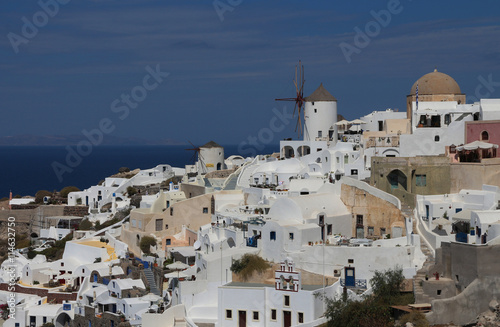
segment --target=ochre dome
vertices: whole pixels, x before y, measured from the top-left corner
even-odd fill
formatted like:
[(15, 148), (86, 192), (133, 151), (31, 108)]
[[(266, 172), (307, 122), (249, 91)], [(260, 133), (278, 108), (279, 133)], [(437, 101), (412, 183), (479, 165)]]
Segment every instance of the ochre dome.
[(415, 95), (417, 83), (419, 88), (419, 94), (433, 95), (436, 94), (461, 94), (460, 88), (457, 82), (450, 76), (446, 74), (439, 72), (435, 68), (434, 72), (429, 73), (423, 76), (414, 83), (411, 89), (410, 95)]

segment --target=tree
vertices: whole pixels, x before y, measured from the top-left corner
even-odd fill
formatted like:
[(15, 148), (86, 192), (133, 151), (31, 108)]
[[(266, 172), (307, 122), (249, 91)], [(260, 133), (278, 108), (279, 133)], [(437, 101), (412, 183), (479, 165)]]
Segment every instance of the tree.
[(91, 227), (93, 227), (92, 221), (91, 223), (88, 219), (83, 219), (85, 220), (82, 220), (78, 227), (80, 231), (81, 230), (86, 231), (91, 229)]
[(47, 190), (39, 190), (35, 195), (35, 203), (43, 203), (43, 200), (45, 196), (49, 196), (50, 197), (52, 196), (52, 192), (51, 192)]
[(66, 187), (65, 187), (59, 192), (61, 197), (66, 198), (67, 198), (69, 193), (72, 192), (77, 192), (81, 190), (77, 187), (73, 186), (68, 186)]
[(247, 280), (256, 270), (259, 274), (263, 272), (269, 268), (269, 264), (261, 257), (257, 255), (253, 254), (249, 254), (247, 253), (242, 256), (240, 260), (234, 260), (230, 268), (232, 272), (239, 275), (243, 280)]
[(127, 193), (130, 197), (136, 194), (137, 193), (137, 189), (131, 186), (127, 187)]
[(373, 277), (370, 281), (374, 296), (387, 305), (393, 305), (397, 304), (401, 297), (401, 289), (405, 278), (404, 277), (401, 266), (394, 269), (390, 269), (383, 271), (376, 271)]
[(324, 298), (326, 305), (325, 315), (328, 319), (328, 326), (335, 327), (366, 327), (384, 327), (394, 325), (390, 316), (390, 305), (399, 304), (408, 304), (408, 299), (400, 293), (401, 288), (404, 280), (404, 276), (400, 267), (394, 269), (390, 269), (383, 271), (376, 271), (370, 282), (372, 289), (372, 295), (367, 296), (361, 301), (355, 301), (347, 299), (336, 299)]
[(157, 243), (155, 238), (150, 236), (143, 236), (140, 241), (140, 248), (143, 253), (148, 254), (150, 253), (150, 246), (156, 246)]

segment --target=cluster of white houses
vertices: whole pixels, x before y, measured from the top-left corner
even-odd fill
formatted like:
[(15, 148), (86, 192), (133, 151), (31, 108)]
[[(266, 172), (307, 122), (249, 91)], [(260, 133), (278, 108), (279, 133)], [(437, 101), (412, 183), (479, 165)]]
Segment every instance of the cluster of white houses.
[[(51, 321), (58, 326), (99, 326), (106, 320), (113, 326), (126, 319), (132, 326), (315, 326), (325, 322), (323, 296), (336, 297), (346, 290), (353, 299), (370, 290), (369, 281), (377, 271), (399, 266), (408, 280), (434, 274), (435, 280), (425, 280), (414, 290), (417, 301), (433, 303), (428, 318), (433, 323), (469, 323), (487, 308), (488, 300), (498, 295), (495, 289), (485, 287), (476, 277), (496, 282), (500, 267), (484, 268), (500, 249), (500, 161), (497, 149), (500, 142), (500, 100), (486, 98), (469, 105), (454, 78), (435, 70), (416, 81), (407, 97), (407, 111), (388, 110), (373, 112), (354, 121), (337, 121), (337, 100), (322, 85), (305, 99), (304, 139), (281, 141), (279, 154), (243, 158), (239, 156), (224, 157), (224, 149), (213, 141), (199, 148), (197, 163), (180, 169), (165, 165), (141, 171), (131, 178), (106, 178), (103, 184), (69, 194), (68, 205), (88, 205), (90, 221), (106, 221), (118, 211), (130, 207), (129, 186), (142, 187), (146, 190), (177, 177), (183, 182), (143, 194), (139, 207), (132, 209), (128, 217), (103, 231), (78, 233), (74, 240), (67, 242), (62, 259), (51, 262), (41, 255), (29, 260), (19, 253), (15, 267), (17, 274), (16, 316), (3, 323), (5, 327), (38, 326)], [(231, 271), (232, 264), (247, 254), (257, 254), (270, 264), (265, 272), (244, 277)], [(157, 241), (147, 256), (140, 248), (144, 237), (152, 237)], [(179, 269), (166, 274), (161, 268), (168, 258), (178, 261)], [(486, 290), (484, 300), (473, 302), (464, 300), (465, 294)], [(4, 261), (0, 277), (5, 285), (10, 279), (10, 264)], [(442, 308), (452, 305), (461, 306), (465, 301), (468, 306), (445, 315)], [(9, 300), (9, 293), (2, 288), (0, 302)], [(47, 230), (44, 235), (54, 235), (58, 232)], [(434, 264), (423, 266), (429, 258)], [(462, 267), (465, 261), (476, 263)]]

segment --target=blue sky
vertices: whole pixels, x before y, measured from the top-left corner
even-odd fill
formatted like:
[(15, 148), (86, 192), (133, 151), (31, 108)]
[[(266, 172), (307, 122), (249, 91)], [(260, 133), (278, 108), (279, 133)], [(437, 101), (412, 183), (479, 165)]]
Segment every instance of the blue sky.
[[(222, 144), (237, 144), (267, 127), (273, 116), (273, 108), (293, 110), (292, 104), (274, 102), (275, 98), (294, 96), (295, 88), (292, 83), (296, 63), (301, 59), (305, 67), (305, 96), (311, 93), (322, 83), (338, 100), (338, 112), (349, 120), (385, 108), (405, 109), (406, 96), (415, 80), (435, 68), (454, 77), (466, 95), (474, 95), (482, 77), (500, 82), (500, 1), (400, 1), (388, 24), (378, 24), (372, 13), (388, 9), (396, 1), (279, 1), (217, 0), (227, 11), (218, 14), (213, 1), (127, 0), (60, 0), (58, 12), (41, 24), (35, 36), (25, 37), (26, 43), (19, 43), (16, 54), (11, 41), (13, 33), (21, 37), (24, 22), (44, 18), (38, 1), (3, 0), (0, 6), (0, 104), (3, 118), (0, 122), (0, 136), (27, 134), (78, 134), (96, 128), (105, 117), (113, 122), (113, 135), (190, 141), (200, 144), (212, 139)], [(111, 110), (112, 103), (143, 83), (147, 66), (169, 73), (124, 119)], [(355, 45), (356, 31), (378, 25), (368, 44), (351, 55), (348, 63), (339, 44)], [(288, 137), (296, 137), (294, 122), (274, 134), (272, 142)], [(500, 85), (488, 91), (488, 97), (500, 97)], [(40, 0), (44, 3), (53, 3), (59, 0)]]

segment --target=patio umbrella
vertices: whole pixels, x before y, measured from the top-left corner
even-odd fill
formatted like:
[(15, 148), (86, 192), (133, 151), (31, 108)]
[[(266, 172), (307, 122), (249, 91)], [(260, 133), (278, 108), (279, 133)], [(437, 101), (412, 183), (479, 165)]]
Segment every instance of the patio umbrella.
[(356, 119), (350, 122), (352, 124), (366, 124), (366, 122), (359, 119)]
[(334, 124), (338, 126), (342, 125), (346, 125), (351, 124), (351, 122), (344, 119), (338, 122)]
[(142, 300), (150, 302), (156, 302), (160, 300), (161, 298), (161, 297), (152, 293), (149, 293), (140, 298)]
[(165, 278), (176, 278), (174, 277), (181, 278), (186, 278), (190, 276), (188, 275), (183, 272), (176, 271), (178, 272), (172, 272), (164, 275)]
[(189, 268), (190, 266), (180, 261), (177, 261), (171, 264), (167, 265), (166, 264), (166, 268), (170, 270), (183, 270)]

